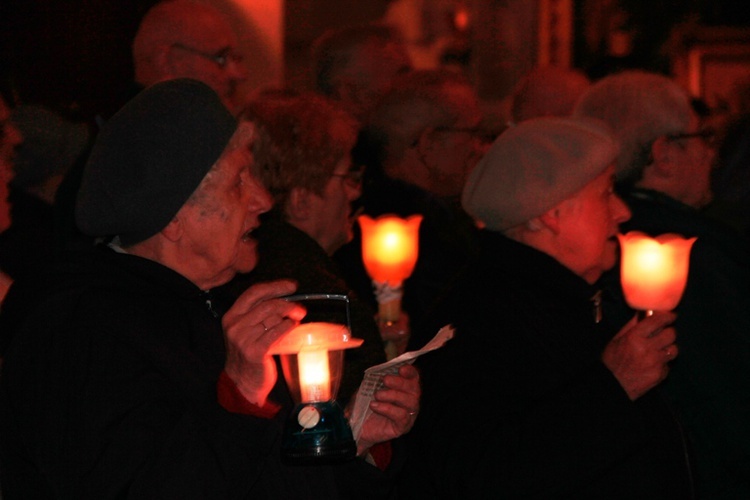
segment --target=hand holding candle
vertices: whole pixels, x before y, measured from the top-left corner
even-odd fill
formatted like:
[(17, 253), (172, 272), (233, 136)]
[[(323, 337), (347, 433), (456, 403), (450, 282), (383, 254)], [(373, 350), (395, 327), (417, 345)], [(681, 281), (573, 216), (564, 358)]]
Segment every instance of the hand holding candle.
[[(362, 254), (366, 270), (372, 279), (378, 306), (378, 320), (381, 326), (381, 336), (384, 329), (400, 321), (401, 313), (402, 282), (410, 276), (416, 264), (418, 253), (418, 231), (422, 219), (422, 215), (414, 215), (404, 219), (389, 215), (382, 216), (376, 219), (363, 215), (358, 218), (362, 231)], [(403, 352), (407, 338), (398, 341), (386, 340), (385, 350), (389, 359)]]

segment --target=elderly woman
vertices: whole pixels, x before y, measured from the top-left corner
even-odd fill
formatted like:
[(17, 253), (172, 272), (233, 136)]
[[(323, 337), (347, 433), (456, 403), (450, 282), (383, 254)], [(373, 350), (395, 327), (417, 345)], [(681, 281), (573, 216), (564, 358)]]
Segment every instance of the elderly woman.
[[(252, 273), (240, 275), (217, 292), (220, 299), (232, 301), (252, 283), (290, 277), (298, 282), (298, 293), (352, 294), (330, 255), (352, 238), (353, 215), (351, 203), (360, 196), (361, 169), (352, 166), (350, 152), (355, 143), (359, 124), (334, 102), (313, 94), (300, 95), (275, 92), (254, 100), (245, 111), (245, 115), (259, 126), (260, 136), (255, 149), (256, 173), (274, 199), (274, 207), (265, 217), (256, 235), (259, 243), (259, 263)], [(339, 395), (343, 404), (353, 395), (361, 381), (364, 369), (386, 360), (383, 345), (372, 310), (353, 296), (350, 304), (353, 335), (365, 340), (361, 348), (346, 351), (347, 368)]]

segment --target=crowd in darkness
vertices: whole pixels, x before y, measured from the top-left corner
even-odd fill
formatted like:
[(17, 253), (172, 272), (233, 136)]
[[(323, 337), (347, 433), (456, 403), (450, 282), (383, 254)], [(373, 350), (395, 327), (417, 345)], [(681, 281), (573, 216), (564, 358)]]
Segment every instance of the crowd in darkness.
[[(52, 76), (26, 56), (65, 35), (50, 30), (31, 47), (21, 34), (4, 30), (0, 108), (0, 498), (233, 498), (495, 498), (730, 499), (750, 497), (750, 106), (750, 81), (738, 81), (731, 110), (717, 113), (666, 73), (632, 59), (588, 68), (535, 67), (517, 81), (501, 114), (484, 106), (470, 75), (459, 65), (416, 69), (401, 32), (380, 22), (337, 27), (317, 36), (309, 51), (309, 89), (282, 85), (244, 91), (252, 68), (226, 15), (206, 2), (163, 0), (108, 7), (107, 15), (122, 21), (110, 39), (88, 31), (86, 48), (74, 57), (53, 58)], [(310, 321), (346, 324), (362, 346), (347, 350), (336, 400), (350, 418), (366, 370), (426, 344), (446, 324), (454, 332), (447, 344), (384, 376), (351, 443), (351, 456), (299, 465), (282, 460), (284, 430), (294, 418), (294, 397), (274, 348), (296, 327)], [(618, 235), (630, 231), (695, 237), (687, 285), (675, 310), (638, 314), (625, 299), (621, 283)], [(378, 315), (380, 296), (362, 262), (360, 216), (421, 216), (418, 259), (412, 275), (393, 291), (404, 296), (398, 321)], [(305, 294), (346, 296), (347, 315), (298, 300)], [(10, 2), (2, 2), (0, 20), (26, 15), (30, 24), (44, 24), (34, 1), (5, 18)], [(76, 80), (66, 68), (102, 61), (96, 82)], [(642, 15), (638, 2), (621, 2), (635, 30)], [(110, 50), (125, 38), (127, 50)]]

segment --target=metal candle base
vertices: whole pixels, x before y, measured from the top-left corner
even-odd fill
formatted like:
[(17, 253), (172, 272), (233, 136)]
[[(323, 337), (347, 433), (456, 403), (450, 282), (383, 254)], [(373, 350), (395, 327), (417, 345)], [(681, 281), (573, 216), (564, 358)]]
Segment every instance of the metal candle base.
[(325, 402), (303, 403), (296, 406), (290, 415), (285, 427), (282, 442), (282, 459), (284, 463), (289, 464), (335, 463), (353, 459), (356, 455), (356, 443), (353, 438), (352, 432), (342, 409), (335, 400)]

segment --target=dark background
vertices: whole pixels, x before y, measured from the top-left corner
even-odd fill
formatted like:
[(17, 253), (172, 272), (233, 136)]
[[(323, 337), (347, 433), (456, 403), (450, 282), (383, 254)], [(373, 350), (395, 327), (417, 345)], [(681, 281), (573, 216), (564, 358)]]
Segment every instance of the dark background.
[[(0, 0), (0, 67), (4, 81), (11, 81), (19, 99), (29, 102), (40, 102), (63, 107), (87, 117), (100, 113), (109, 114), (120, 102), (120, 97), (128, 92), (132, 75), (130, 44), (142, 15), (156, 0)], [(659, 51), (676, 24), (688, 21), (706, 26), (750, 26), (750, 11), (746, 2), (738, 0), (647, 1), (621, 0), (615, 2), (628, 17), (622, 28), (632, 33), (633, 49), (626, 57), (612, 57), (603, 46), (591, 46), (581, 34), (586, 30), (585, 0), (576, 1), (576, 39), (574, 49), (574, 65), (585, 70), (595, 77), (623, 66), (631, 66), (662, 71), (669, 71), (669, 55)], [(323, 29), (353, 15), (374, 16), (384, 11), (388, 0), (340, 0), (341, 9), (336, 9), (332, 0), (287, 0), (285, 17), (287, 65), (300, 58), (301, 50)], [(508, 3), (496, 0), (499, 8)]]

